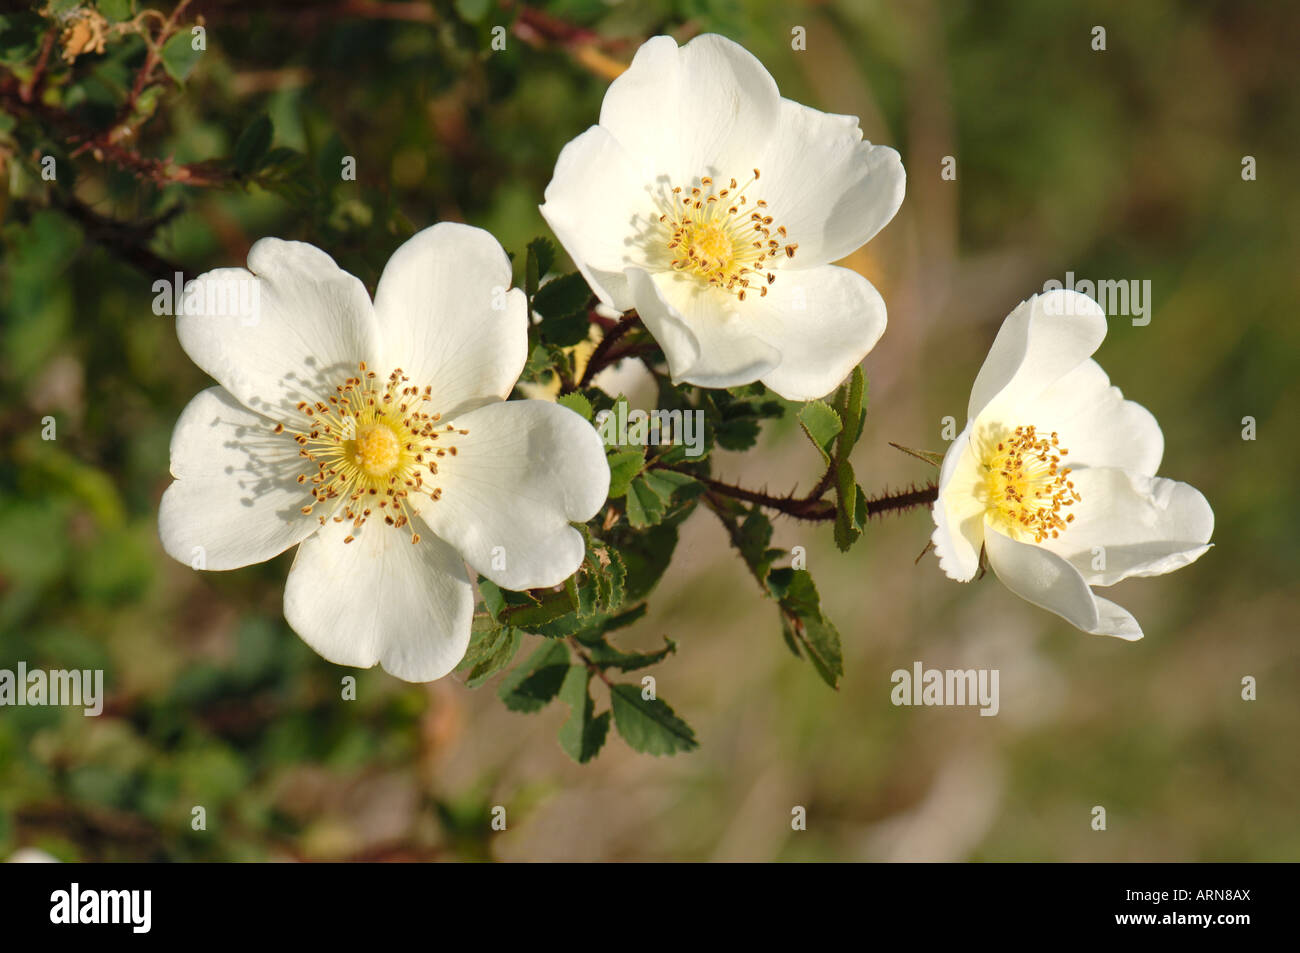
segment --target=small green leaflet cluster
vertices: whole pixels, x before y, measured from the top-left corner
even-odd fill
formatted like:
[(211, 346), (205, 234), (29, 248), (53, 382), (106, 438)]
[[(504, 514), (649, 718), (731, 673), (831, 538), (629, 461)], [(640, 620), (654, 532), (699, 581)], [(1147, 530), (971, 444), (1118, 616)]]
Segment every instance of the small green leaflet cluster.
[[(844, 550), (860, 537), (868, 508), (848, 460), (865, 420), (865, 380), (859, 368), (830, 402), (813, 401), (801, 406), (774, 397), (761, 383), (719, 391), (675, 385), (658, 373), (657, 407), (662, 410), (701, 411), (706, 421), (701, 452), (691, 457), (681, 444), (611, 445), (606, 448), (611, 477), (608, 507), (582, 530), (587, 547), (584, 565), (560, 588), (520, 593), (505, 591), (480, 578), (483, 609), (476, 617), (470, 649), (460, 668), (472, 688), (504, 672), (496, 687), (501, 700), (513, 711), (532, 714), (558, 699), (570, 709), (558, 735), (562, 748), (578, 762), (587, 762), (601, 750), (612, 726), (635, 751), (668, 755), (697, 747), (694, 731), (644, 684), (619, 678), (659, 663), (677, 650), (670, 638), (656, 652), (626, 652), (611, 641), (611, 635), (643, 618), (648, 597), (672, 559), (681, 522), (703, 503), (721, 519), (735, 547), (778, 610), (784, 640), (795, 655), (808, 660), (822, 679), (835, 688), (844, 673), (839, 633), (822, 612), (817, 588), (807, 570), (774, 566), (787, 553), (771, 546), (772, 524), (760, 506), (710, 492), (710, 456), (715, 448), (744, 452), (756, 444), (763, 421), (783, 418), (797, 408), (799, 422), (828, 467), (824, 484), (837, 495), (835, 538)], [(626, 416), (627, 401), (582, 381), (585, 357), (575, 346), (588, 340), (594, 297), (579, 273), (547, 278), (558, 257), (552, 241), (538, 237), (527, 246), (523, 285), (531, 308), (530, 353), (522, 380), (559, 386), (558, 402), (596, 425), (600, 412)], [(661, 363), (662, 356), (643, 328), (632, 329), (619, 344), (647, 357), (649, 366)], [(541, 641), (516, 663), (525, 641)]]
[[(698, 744), (693, 730), (645, 682), (620, 680), (622, 676), (655, 665), (676, 651), (676, 644), (666, 637), (662, 648), (647, 652), (624, 651), (611, 641), (611, 634), (641, 619), (647, 611), (647, 598), (670, 563), (678, 538), (677, 528), (692, 508), (691, 498), (700, 486), (691, 474), (651, 467), (644, 448), (610, 447), (612, 508), (587, 525), (577, 526), (586, 541), (586, 556), (580, 569), (560, 588), (527, 592), (504, 591), (482, 577), (478, 583), (484, 610), (476, 616), (469, 652), (459, 668), (474, 688), (511, 666), (526, 639), (541, 642), (498, 682), (497, 693), (507, 708), (520, 713), (538, 712), (557, 699), (570, 709), (558, 735), (562, 748), (579, 763), (589, 761), (602, 749), (612, 725), (633, 750), (658, 755), (693, 750)], [(578, 371), (570, 348), (588, 336), (591, 293), (579, 274), (567, 275), (541, 283), (556, 258), (550, 240), (538, 239), (528, 245), (524, 287), (537, 322), (531, 327), (531, 353), (524, 379), (572, 381)], [(596, 388), (585, 388), (560, 395), (559, 402), (591, 422), (599, 410), (616, 410), (618, 401)], [(681, 462), (680, 448), (666, 448), (656, 459)], [(593, 683), (608, 702), (600, 712), (593, 694)]]
[(837, 688), (844, 672), (840, 636), (835, 626), (821, 611), (819, 594), (808, 570), (773, 566), (775, 560), (785, 555), (785, 550), (770, 547), (772, 524), (760, 508), (731, 501), (716, 502), (714, 510), (727, 528), (734, 546), (766, 594), (777, 602), (785, 641), (796, 657), (808, 659), (820, 677), (833, 688)]
[(849, 380), (839, 388), (830, 405), (818, 399), (806, 403), (799, 414), (800, 425), (809, 439), (818, 450), (833, 476), (837, 502), (834, 537), (839, 550), (847, 551), (861, 536), (868, 515), (866, 495), (857, 483), (849, 456), (861, 435), (866, 415), (866, 381), (860, 366), (855, 368)]

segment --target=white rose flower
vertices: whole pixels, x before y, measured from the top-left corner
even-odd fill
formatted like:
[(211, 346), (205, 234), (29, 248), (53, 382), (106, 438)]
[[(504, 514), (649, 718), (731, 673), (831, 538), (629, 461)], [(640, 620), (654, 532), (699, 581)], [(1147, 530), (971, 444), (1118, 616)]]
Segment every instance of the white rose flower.
[(871, 349), (886, 329), (886, 307), (875, 288), (858, 273), (829, 264), (861, 247), (892, 219), (904, 196), (905, 176), (897, 151), (863, 141), (857, 118), (823, 113), (781, 97), (773, 79), (759, 61), (738, 44), (718, 35), (703, 35), (680, 47), (666, 35), (648, 40), (605, 95), (598, 123), (565, 146), (545, 195), (542, 214), (603, 303), (623, 312), (634, 307), (665, 352), (674, 381), (721, 389), (759, 380), (785, 398), (805, 401), (833, 390)]
[(527, 317), (524, 293), (510, 289), (511, 266), (501, 246), (486, 231), (458, 224), (439, 224), (415, 235), (397, 250), (384, 269), (373, 304), (361, 282), (312, 245), (267, 238), (256, 243), (248, 254), (248, 269), (220, 269), (198, 277), (185, 298), (209, 310), (177, 317), (178, 338), (189, 356), (221, 385), (197, 394), (178, 420), (171, 446), (172, 483), (161, 500), (160, 536), (168, 554), (199, 569), (226, 570), (264, 561), (298, 544), (283, 599), (286, 620), (313, 649), (333, 663), (365, 667), (378, 663), (398, 678), (422, 682), (446, 675), (464, 658), (475, 600), (465, 563), (503, 588), (556, 586), (576, 570), (584, 556), (583, 537), (568, 524), (593, 518), (607, 497), (609, 474), (601, 441), (591, 424), (562, 406), (540, 401), (506, 401), (527, 359)]
[(1163, 435), (1154, 417), (1140, 405), (1124, 399), (1092, 357), (1107, 332), (1106, 315), (1091, 298), (1066, 290), (1029, 298), (1007, 317), (973, 385), (966, 428), (950, 446), (941, 467), (933, 539), (942, 568), (953, 580), (968, 581), (978, 572), (981, 548), (999, 579), (1018, 596), (1059, 615), (1083, 631), (1134, 640), (1143, 637), (1136, 619), (1121, 606), (1095, 595), (1090, 586), (1109, 586), (1128, 577), (1162, 575), (1192, 563), (1208, 550), (1215, 517), (1203, 494), (1187, 484), (1155, 476), (1163, 454)]

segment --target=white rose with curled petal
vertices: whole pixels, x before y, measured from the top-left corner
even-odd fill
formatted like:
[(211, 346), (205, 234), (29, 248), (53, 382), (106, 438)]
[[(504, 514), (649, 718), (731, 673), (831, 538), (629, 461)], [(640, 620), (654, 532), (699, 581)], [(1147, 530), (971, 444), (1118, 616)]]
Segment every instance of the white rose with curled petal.
[(1107, 332), (1106, 315), (1093, 299), (1071, 291), (1056, 291), (1030, 298), (1008, 315), (973, 385), (966, 427), (948, 449), (941, 468), (933, 540), (942, 568), (954, 580), (969, 581), (979, 569), (981, 549), (1000, 581), (1025, 600), (1052, 611), (1085, 632), (1136, 640), (1143, 635), (1131, 613), (1091, 591), (1130, 577), (1161, 575), (1190, 564), (1210, 549), (1214, 513), (1201, 493), (1187, 484), (1155, 476), (1163, 454), (1163, 434), (1151, 413), (1123, 396), (1092, 357)]
[(647, 41), (606, 93), (598, 123), (564, 147), (540, 211), (603, 303), (622, 312), (634, 308), (664, 351), (673, 380), (716, 389), (760, 381), (789, 400), (807, 400), (829, 394), (860, 362), (884, 333), (887, 309), (875, 288), (859, 274), (830, 264), (862, 246), (890, 221), (902, 202), (906, 177), (897, 151), (863, 141), (857, 118), (823, 113), (781, 97), (772, 77), (755, 57), (725, 37), (704, 34), (681, 47), (664, 35)]
[[(610, 477), (601, 440), (587, 420), (552, 402), (507, 400), (528, 355), (525, 295), (511, 286), (510, 260), (491, 234), (468, 226), (442, 223), (414, 235), (394, 253), (381, 276), (373, 304), (360, 280), (342, 271), (326, 253), (308, 244), (264, 238), (250, 249), (247, 269), (220, 269), (197, 278), (186, 299), (225, 302), (219, 309), (177, 317), (178, 338), (189, 356), (220, 384), (194, 397), (177, 422), (170, 449), (173, 481), (160, 502), (160, 537), (169, 555), (197, 567), (223, 571), (261, 562), (298, 545), (284, 597), (284, 615), (296, 632), (323, 657), (338, 664), (382, 668), (407, 681), (429, 681), (449, 673), (465, 655), (475, 600), (465, 564), (506, 589), (555, 586), (577, 570), (584, 556), (584, 539), (569, 523), (592, 519), (605, 500)], [(232, 294), (241, 283), (256, 285), (256, 295)]]

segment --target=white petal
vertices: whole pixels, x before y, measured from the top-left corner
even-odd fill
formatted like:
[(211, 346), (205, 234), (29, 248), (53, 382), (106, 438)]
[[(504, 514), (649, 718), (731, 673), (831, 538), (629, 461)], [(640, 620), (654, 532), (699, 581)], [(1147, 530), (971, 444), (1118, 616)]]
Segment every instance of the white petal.
[(162, 496), (158, 528), (165, 551), (181, 562), (212, 570), (228, 570), (268, 560), (309, 536), (319, 526), (315, 515), (303, 515), (299, 509), (311, 500), (306, 489), (295, 481), (298, 475), (316, 471), (313, 465), (299, 455), (297, 444), (286, 434), (275, 435), (267, 419), (246, 409), (223, 389), (217, 386), (199, 393), (186, 407), (176, 425), (171, 442), (171, 472), (176, 479)]
[(440, 500), (420, 503), (420, 515), (436, 534), (452, 544), (478, 572), (507, 589), (521, 589), (557, 585), (578, 569), (585, 552), (582, 536), (568, 523), (589, 521), (600, 509), (608, 494), (609, 474), (603, 443), (592, 425), (576, 413), (550, 402), (526, 400), (490, 404), (455, 420), (455, 426), (470, 433), (454, 437), (457, 454), (438, 459), (439, 472), (431, 480), (442, 492)]
[(1064, 559), (1042, 547), (1013, 540), (990, 527), (984, 539), (990, 564), (998, 577), (1009, 589), (1026, 600), (1058, 615), (1085, 632), (1113, 636), (1128, 640), (1141, 639), (1142, 633), (1136, 621), (1128, 612), (1112, 602), (1095, 596), (1080, 573)]
[(433, 397), (428, 406), (446, 418), (508, 396), (527, 361), (527, 304), (522, 290), (510, 290), (512, 265), (496, 238), (479, 228), (446, 222), (421, 231), (400, 246), (387, 263), (376, 291), (375, 309), (383, 340), (385, 373), (399, 366), (417, 387), (433, 386)]
[(1068, 510), (1077, 517), (1058, 538), (1045, 541), (1042, 545), (1072, 563), (1090, 585), (1111, 585), (1130, 576), (1152, 576), (1172, 572), (1196, 560), (1208, 550), (1215, 516), (1204, 496), (1188, 484), (1115, 468), (1084, 468), (1070, 475), (1082, 499)]
[(358, 279), (342, 271), (326, 253), (308, 244), (268, 238), (254, 244), (248, 255), (248, 269), (219, 269), (198, 277), (187, 292), (203, 302), (201, 312), (177, 316), (177, 337), (190, 358), (245, 406), (281, 421), (299, 419), (295, 404), (332, 393), (336, 385), (362, 361), (373, 361), (378, 354), (378, 329), (367, 291)]
[(641, 178), (636, 164), (607, 129), (596, 125), (565, 145), (556, 164), (554, 175), (547, 187), (540, 212), (602, 302), (623, 312), (633, 305), (624, 271), (630, 264), (645, 265), (642, 244), (633, 238), (659, 223), (650, 221), (650, 213), (657, 210), (647, 185), (653, 178), (653, 173)]
[(971, 580), (979, 569), (979, 558), (985, 535), (984, 520), (985, 506), (978, 497), (982, 482), (978, 459), (971, 446), (969, 425), (951, 444), (944, 458), (940, 472), (938, 497), (931, 511), (936, 525), (932, 538), (941, 568), (952, 579), (964, 582)]
[(663, 272), (652, 275), (641, 269), (631, 268), (627, 272), (638, 314), (665, 353), (674, 382), (685, 382), (708, 388), (722, 388), (751, 383), (776, 369), (781, 359), (780, 351), (759, 337), (754, 323), (747, 320), (735, 296), (707, 286), (693, 278), (672, 272)]
[(609, 130), (634, 160), (650, 159), (651, 179), (664, 175), (683, 188), (702, 175), (746, 177), (757, 164), (765, 140), (777, 126), (781, 101), (775, 82), (759, 61), (741, 46), (719, 35), (707, 34), (695, 38), (679, 49), (671, 37), (654, 37), (641, 46), (628, 70), (613, 81), (604, 98), (599, 124)]
[(1050, 386), (1091, 356), (1105, 337), (1106, 317), (1099, 305), (1089, 297), (1070, 291), (1054, 291), (1032, 297), (1017, 307), (1005, 320), (973, 385), (967, 416), (982, 422), (998, 420), (1014, 427), (1013, 418)]
[(1023, 411), (1024, 418), (1016, 423), (1035, 425), (1040, 432), (1059, 432), (1062, 446), (1070, 451), (1064, 463), (1073, 466), (1120, 467), (1152, 476), (1158, 470), (1164, 447), (1163, 434), (1153, 415), (1138, 403), (1124, 399), (1119, 388), (1111, 386), (1107, 374), (1094, 360), (1088, 359), (1051, 385)]
[[(283, 613), (294, 630), (320, 655), (335, 664), (368, 667), (378, 663), (390, 674), (408, 681), (431, 681), (451, 672), (464, 656), (469, 642), (474, 596), (463, 562), (451, 547), (429, 535), (412, 545), (410, 533), (372, 521), (355, 531), (350, 521), (330, 522), (300, 546), (286, 584)], [(349, 533), (356, 536), (351, 544), (342, 542)]]
[(785, 399), (803, 401), (821, 397), (838, 387), (880, 339), (886, 327), (886, 308), (883, 299), (867, 279), (849, 269), (829, 266), (790, 272), (781, 271), (765, 296), (750, 294), (742, 304), (743, 320), (752, 323), (758, 335), (781, 354), (780, 364), (762, 377), (762, 382)]
[(813, 267), (841, 259), (867, 242), (892, 219), (903, 201), (906, 179), (900, 156), (894, 149), (863, 141), (858, 117), (825, 113), (788, 100), (782, 100), (778, 127), (758, 165), (763, 175), (750, 191), (767, 202), (775, 223), (787, 228), (787, 240), (798, 245), (797, 253), (785, 266), (794, 269)]

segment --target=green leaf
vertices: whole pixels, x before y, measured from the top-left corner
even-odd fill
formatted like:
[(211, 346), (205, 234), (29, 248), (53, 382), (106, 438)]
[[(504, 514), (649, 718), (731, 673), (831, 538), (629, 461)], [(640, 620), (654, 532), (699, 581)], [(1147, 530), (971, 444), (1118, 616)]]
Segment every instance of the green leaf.
[(820, 453), (828, 466), (831, 462), (831, 450), (834, 439), (841, 432), (842, 426), (840, 416), (828, 405), (819, 399), (805, 404), (799, 414), (799, 422), (804, 432)]
[(189, 31), (184, 30), (175, 34), (163, 45), (160, 56), (165, 70), (178, 84), (184, 83), (203, 51), (194, 49), (192, 45), (192, 36)]
[(533, 712), (541, 709), (559, 692), (569, 667), (569, 652), (562, 641), (548, 640), (519, 666), (503, 679), (498, 690), (499, 695), (506, 707), (516, 712)]
[(478, 588), (487, 609), (493, 619), (497, 619), (506, 605), (505, 599), (500, 588), (494, 583), (480, 575), (478, 581)]
[(510, 607), (501, 613), (502, 619), (512, 625), (522, 628), (526, 631), (532, 631), (537, 627), (554, 621), (572, 611), (572, 605), (566, 592), (548, 594), (545, 599), (538, 603)]
[(863, 530), (869, 516), (868, 507), (868, 501), (862, 488), (860, 485), (856, 487), (856, 497), (854, 511), (854, 522), (859, 532)]
[(584, 310), (591, 296), (591, 292), (585, 280), (579, 272), (558, 277), (540, 286), (534, 298), (533, 309), (545, 318), (562, 318)]
[(638, 476), (632, 483), (627, 494), (627, 514), (629, 522), (634, 528), (641, 529), (656, 525), (662, 521), (665, 510), (665, 503), (646, 482), (643, 476)]
[(491, 0), (455, 0), (454, 4), (457, 14), (466, 21), (472, 23), (478, 23), (485, 17), (491, 6)]
[(591, 616), (596, 610), (596, 596), (597, 586), (589, 573), (574, 573), (565, 582), (565, 591), (569, 598), (573, 610), (579, 618), (585, 618)]
[(514, 657), (522, 641), (521, 633), (513, 627), (501, 627), (495, 630), (495, 636), (491, 642), (491, 649), (470, 670), (466, 683), (468, 688), (475, 688), (506, 667)]
[(847, 551), (862, 534), (862, 519), (857, 512), (857, 504), (861, 493), (855, 482), (853, 467), (846, 458), (841, 458), (836, 467), (837, 512), (834, 527), (834, 537), (837, 547), (842, 551)]
[(264, 114), (256, 117), (243, 131), (236, 142), (232, 156), (232, 163), (237, 172), (248, 173), (257, 168), (269, 149), (273, 136), (273, 128), (269, 118)]
[(590, 332), (590, 322), (585, 308), (565, 316), (546, 319), (541, 326), (541, 333), (546, 342), (557, 347), (572, 347), (587, 339)]
[[(599, 641), (589, 642), (582, 640), (584, 649), (594, 664), (604, 668), (613, 667), (625, 672), (641, 669), (658, 663), (676, 651), (676, 643), (665, 637), (665, 648), (651, 653), (633, 653), (621, 651), (604, 640), (602, 635)], [(646, 608), (642, 606), (636, 610), (638, 618), (644, 614)]]
[(577, 763), (587, 763), (598, 753), (606, 739), (610, 722), (610, 712), (606, 711), (599, 716), (594, 716), (594, 703), (589, 692), (589, 685), (591, 674), (585, 665), (572, 665), (567, 671), (559, 693), (560, 700), (570, 706), (571, 712), (569, 717), (560, 728), (559, 740), (562, 747)]
[(598, 573), (601, 582), (603, 591), (602, 598), (606, 609), (612, 611), (622, 606), (625, 596), (627, 570), (618, 549), (608, 548), (605, 552), (610, 564), (592, 571)]
[(607, 460), (610, 468), (610, 488), (608, 494), (610, 499), (620, 498), (627, 494), (632, 481), (642, 470), (645, 464), (644, 449), (631, 449), (608, 454)]
[(678, 531), (675, 524), (661, 524), (644, 532), (628, 533), (618, 541), (619, 552), (627, 569), (625, 603), (635, 603), (644, 600), (654, 589), (670, 562), (678, 541)]
[(118, 22), (131, 18), (131, 0), (96, 0), (96, 7), (109, 21)]
[(799, 619), (786, 619), (784, 625), (791, 630), (793, 638), (802, 645), (819, 676), (832, 688), (837, 688), (843, 673), (841, 643), (839, 634), (834, 625), (820, 615)]
[(841, 644), (837, 629), (822, 615), (819, 595), (810, 573), (805, 570), (781, 568), (772, 570), (768, 577), (768, 589), (778, 598), (783, 612), (783, 633), (788, 644), (802, 649), (812, 662), (820, 677), (832, 687), (837, 687), (843, 673)]
[(891, 441), (889, 445), (909, 455), (941, 468), (945, 454), (940, 453), (913, 449)]
[(546, 276), (554, 262), (556, 254), (555, 244), (549, 238), (539, 237), (532, 240), (527, 246), (525, 280), (525, 292), (530, 302), (535, 298), (541, 279)]
[(557, 403), (578, 414), (588, 421), (592, 421), (592, 409), (590, 401), (583, 395), (577, 391), (557, 397)]
[(666, 504), (670, 504), (676, 491), (685, 487), (699, 485), (695, 477), (689, 474), (662, 468), (656, 468), (645, 471), (643, 478), (647, 486)]
[(860, 364), (854, 370), (847, 385), (847, 391), (841, 413), (844, 429), (838, 449), (839, 455), (846, 458), (860, 437), (864, 425), (866, 412), (865, 405), (867, 388), (865, 376)]
[(769, 547), (773, 531), (771, 521), (755, 506), (740, 525), (736, 546), (742, 557), (750, 567), (756, 578), (761, 579), (767, 578), (772, 561), (781, 554), (782, 550)]
[(671, 754), (696, 748), (698, 744), (692, 729), (676, 715), (672, 708), (660, 700), (643, 698), (641, 686), (630, 684), (614, 684), (610, 689), (612, 711), (618, 732), (634, 750), (655, 755)]

